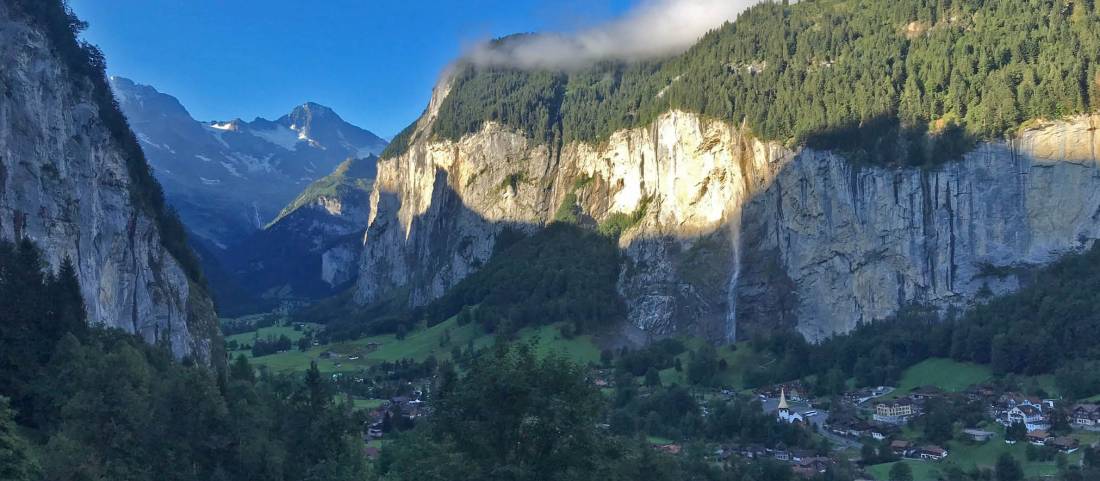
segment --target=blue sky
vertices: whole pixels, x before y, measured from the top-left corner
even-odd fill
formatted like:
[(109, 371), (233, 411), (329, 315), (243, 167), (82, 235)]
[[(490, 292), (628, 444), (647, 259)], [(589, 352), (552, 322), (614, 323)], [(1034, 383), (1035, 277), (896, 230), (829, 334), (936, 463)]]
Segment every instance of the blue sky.
[(636, 0), (109, 0), (69, 0), (74, 11), (91, 25), (84, 38), (101, 47), (108, 58), (109, 74), (125, 76), (177, 97), (198, 120), (226, 120), (237, 116), (249, 120), (257, 116), (275, 118), (307, 100), (331, 106), (347, 120), (384, 136), (392, 136), (415, 119), (426, 105), (431, 88), (443, 67), (474, 42), (506, 34), (536, 31), (574, 31), (622, 15)]

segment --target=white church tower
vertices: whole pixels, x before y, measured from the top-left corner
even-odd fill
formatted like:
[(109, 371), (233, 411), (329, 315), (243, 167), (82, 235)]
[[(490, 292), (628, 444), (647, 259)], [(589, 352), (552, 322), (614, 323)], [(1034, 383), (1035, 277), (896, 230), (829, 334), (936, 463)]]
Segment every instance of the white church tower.
[(803, 416), (797, 413), (792, 413), (785, 395), (785, 388), (781, 388), (781, 394), (778, 406), (778, 413), (777, 417), (781, 421), (789, 423), (800, 423), (804, 421)]

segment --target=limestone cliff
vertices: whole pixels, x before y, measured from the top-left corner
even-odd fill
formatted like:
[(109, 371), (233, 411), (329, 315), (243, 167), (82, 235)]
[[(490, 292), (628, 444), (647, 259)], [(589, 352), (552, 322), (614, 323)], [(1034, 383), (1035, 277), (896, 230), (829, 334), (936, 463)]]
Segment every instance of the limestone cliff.
[(483, 264), (493, 252), (495, 237), (505, 225), (535, 230), (548, 222), (570, 193), (591, 220), (602, 221), (615, 212), (630, 213), (645, 204), (645, 216), (619, 239), (625, 258), (618, 286), (628, 305), (630, 323), (653, 336), (692, 332), (716, 340), (735, 339), (738, 327), (795, 326), (811, 340), (853, 328), (858, 322), (885, 318), (907, 302), (925, 302), (943, 307), (971, 303), (985, 286), (994, 294), (1017, 288), (1016, 268), (1048, 261), (1061, 253), (1085, 247), (1100, 234), (1100, 139), (1094, 133), (1100, 117), (1079, 117), (1034, 128), (1009, 141), (983, 144), (963, 159), (932, 170), (860, 168), (836, 153), (794, 148), (758, 140), (745, 128), (673, 110), (646, 128), (621, 131), (600, 145), (569, 144), (554, 148), (492, 123), (458, 141), (439, 140), (430, 134), (438, 106), (450, 89), (444, 81), (409, 139), (407, 151), (380, 161), (355, 298), (364, 305), (398, 294), (415, 306), (427, 303)]
[[(128, 169), (127, 149), (108, 127), (96, 96), (96, 80), (75, 72), (57, 51), (54, 37), (7, 2), (0, 3), (0, 211), (0, 238), (11, 239), (26, 237), (36, 242), (54, 269), (68, 256), (75, 265), (91, 323), (119, 328), (139, 335), (150, 342), (166, 342), (177, 356), (193, 355), (206, 360), (216, 359), (220, 341), (212, 303), (202, 288), (188, 277), (180, 263), (166, 250), (158, 223), (147, 205), (139, 205), (136, 182)], [(100, 79), (99, 88), (106, 89), (105, 80)]]

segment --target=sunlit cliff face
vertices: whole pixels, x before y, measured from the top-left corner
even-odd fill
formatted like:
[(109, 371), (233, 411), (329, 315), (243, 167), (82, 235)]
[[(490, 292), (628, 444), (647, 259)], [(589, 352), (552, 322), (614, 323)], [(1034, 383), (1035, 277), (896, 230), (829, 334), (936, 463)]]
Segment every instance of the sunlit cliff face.
[[(380, 162), (355, 299), (366, 304), (407, 288), (412, 305), (427, 304), (487, 261), (502, 226), (536, 229), (550, 221), (570, 193), (592, 222), (602, 222), (614, 213), (632, 213), (645, 203), (644, 217), (620, 237), (625, 259), (617, 286), (627, 302), (631, 327), (656, 336), (688, 332), (719, 339), (734, 339), (739, 330), (792, 325), (812, 340), (892, 315), (901, 305), (917, 302), (943, 307), (969, 304), (985, 286), (997, 294), (1019, 287), (1016, 276), (988, 277), (988, 266), (1008, 267), (1047, 262), (1062, 253), (1082, 248), (1100, 235), (1100, 178), (1096, 163), (1100, 142), (1092, 129), (1100, 119), (1083, 116), (1029, 130), (1013, 141), (982, 144), (963, 159), (932, 170), (857, 167), (835, 152), (795, 149), (757, 139), (744, 128), (682, 112), (668, 112), (649, 126), (617, 132), (600, 145), (568, 144), (559, 153), (492, 122), (457, 141), (434, 140), (430, 134), (435, 112), (428, 110), (407, 153)], [(436, 95), (447, 95), (446, 81)]]

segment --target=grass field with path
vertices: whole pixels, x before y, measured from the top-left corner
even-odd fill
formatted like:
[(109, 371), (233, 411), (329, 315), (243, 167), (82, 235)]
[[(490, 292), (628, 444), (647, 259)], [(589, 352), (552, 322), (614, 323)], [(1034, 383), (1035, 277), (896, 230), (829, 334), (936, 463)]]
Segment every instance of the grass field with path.
[[(727, 365), (726, 370), (719, 373), (717, 382), (719, 387), (740, 390), (746, 389), (745, 374), (754, 367), (767, 363), (770, 359), (754, 351), (747, 342), (736, 343), (736, 348), (729, 346), (721, 346), (716, 348), (718, 357), (726, 361)], [(672, 367), (659, 372), (663, 385), (677, 384), (682, 385), (688, 384), (687, 377), (687, 369), (690, 358), (690, 352), (685, 352), (676, 357), (681, 361), (682, 371), (677, 371)], [(698, 350), (705, 341), (698, 338), (680, 339), (689, 350)]]
[[(496, 337), (486, 332), (478, 324), (458, 325), (456, 317), (434, 326), (415, 330), (400, 340), (394, 335), (375, 336), (313, 347), (305, 352), (295, 350), (249, 359), (254, 365), (278, 372), (302, 372), (308, 369), (311, 362), (317, 362), (319, 370), (326, 373), (344, 373), (357, 372), (376, 364), (407, 359), (422, 361), (433, 355), (440, 360), (450, 359), (452, 349), (456, 347), (464, 350), (472, 343), (476, 350), (491, 345)], [(543, 355), (555, 353), (580, 364), (599, 363), (600, 351), (591, 336), (577, 336), (571, 339), (564, 339), (556, 324), (521, 330), (517, 336), (520, 342), (534, 342), (539, 353)], [(282, 326), (260, 329), (261, 337), (273, 332), (276, 336), (293, 327)], [(251, 342), (254, 333), (244, 333), (233, 337)], [(243, 350), (233, 354), (250, 355)], [(321, 357), (325, 353), (331, 353), (328, 359)], [(443, 342), (449, 336), (449, 342)]]
[(917, 364), (905, 370), (900, 381), (895, 395), (906, 395), (914, 389), (924, 386), (935, 386), (947, 392), (960, 392), (966, 390), (969, 386), (987, 381), (993, 377), (992, 372), (988, 366), (971, 363), (963, 363), (943, 358), (932, 358)]
[[(930, 462), (915, 460), (904, 460), (913, 467), (914, 481), (936, 481), (940, 472), (953, 465), (967, 471), (976, 467), (992, 469), (1001, 454), (1007, 452), (1013, 455), (1021, 464), (1026, 475), (1030, 478), (1048, 477), (1057, 474), (1057, 465), (1055, 461), (1047, 462), (1029, 462), (1026, 456), (1027, 444), (1022, 442), (1014, 445), (1004, 443), (1004, 428), (999, 426), (985, 428), (996, 433), (993, 439), (985, 443), (954, 441), (949, 442), (946, 447), (950, 454), (946, 460), (939, 462)], [(871, 466), (868, 470), (877, 480), (884, 481), (888, 479), (888, 472), (893, 463)], [(1084, 446), (1100, 440), (1100, 433), (1076, 432), (1071, 435), (1079, 439)], [(1081, 462), (1082, 452), (1066, 455), (1069, 464)]]

